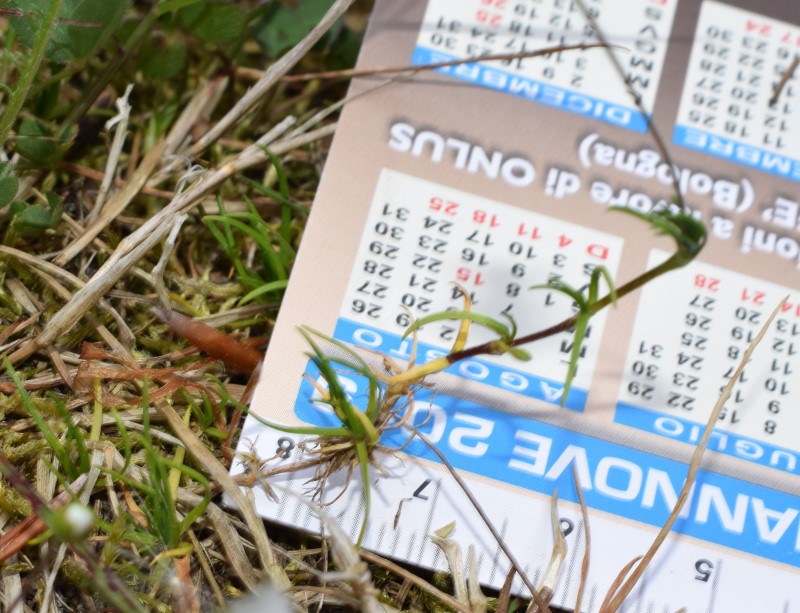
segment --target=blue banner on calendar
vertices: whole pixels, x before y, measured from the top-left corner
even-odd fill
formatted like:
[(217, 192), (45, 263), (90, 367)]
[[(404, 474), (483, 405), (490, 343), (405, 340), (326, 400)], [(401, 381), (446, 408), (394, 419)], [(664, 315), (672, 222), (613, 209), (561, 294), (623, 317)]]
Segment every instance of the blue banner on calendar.
[(723, 137), (698, 129), (682, 125), (676, 125), (672, 141), (676, 144), (740, 164), (793, 181), (800, 182), (800, 160), (742, 143), (732, 139)]
[[(800, 466), (798, 466), (798, 454), (789, 450), (734, 433), (714, 429), (709, 442), (709, 450), (741, 458), (762, 465), (795, 474), (800, 474)], [(635, 406), (619, 402), (616, 407), (614, 422), (694, 445), (698, 443), (703, 433), (704, 425), (670, 414), (641, 409)]]
[[(563, 382), (556, 381), (479, 358), (473, 358), (456, 363), (444, 372), (555, 404), (560, 404), (563, 393)], [(354, 345), (383, 353), (394, 359), (409, 360), (412, 340), (400, 338), (401, 336), (346, 319), (339, 318), (334, 333), (334, 338)], [(585, 408), (588, 392), (573, 385), (570, 390), (564, 407), (581, 413)], [(444, 356), (447, 352), (438, 347), (419, 342), (417, 348), (418, 361), (425, 362)]]
[[(578, 474), (587, 505), (592, 509), (657, 527), (663, 525), (677, 500), (688, 470), (685, 464), (589, 436), (568, 431), (522, 416), (507, 414), (467, 400), (449, 397), (421, 387), (416, 393), (413, 404), (401, 401), (396, 407), (398, 420), (409, 410), (408, 420), (445, 454), (454, 467), (500, 482), (548, 495), (557, 487), (560, 499), (578, 502), (572, 467)], [(701, 470), (696, 482), (674, 527), (675, 531), (708, 542), (800, 568), (800, 505), (794, 496), (756, 484)], [(308, 381), (303, 382), (295, 408), (297, 416), (304, 421), (327, 426), (341, 425), (329, 407), (313, 400), (318, 393)], [(381, 442), (411, 455), (436, 462), (441, 462), (419, 438), (412, 438), (407, 427), (386, 430)], [(357, 405), (367, 399), (365, 380), (347, 379), (342, 383)], [(307, 373), (314, 379), (318, 374), (312, 364)]]
[[(639, 132), (646, 132), (648, 128), (647, 120), (641, 112), (634, 108), (619, 105), (581, 93), (499, 69), (490, 64), (470, 63), (438, 68), (437, 72), (487, 88), (503, 92), (542, 104)], [(463, 59), (452, 55), (417, 45), (412, 56), (412, 65), (424, 65)]]

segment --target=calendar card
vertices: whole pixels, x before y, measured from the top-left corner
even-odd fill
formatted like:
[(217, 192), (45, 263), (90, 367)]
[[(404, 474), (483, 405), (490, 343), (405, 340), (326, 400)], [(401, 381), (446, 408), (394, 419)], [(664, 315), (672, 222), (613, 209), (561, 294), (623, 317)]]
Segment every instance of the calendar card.
[[(800, 115), (797, 111), (800, 16), (793, 4), (774, 0), (585, 0), (589, 10), (605, 33), (629, 83), (623, 82), (578, 6), (570, 0), (381, 0), (375, 6), (359, 62), (361, 69), (438, 64), (438, 69), (355, 80), (337, 131), (251, 407), (252, 414), (289, 426), (338, 424), (337, 416), (319, 399), (323, 381), (296, 326), (306, 325), (350, 347), (381, 373), (383, 356), (397, 365), (431, 362), (447, 354), (458, 333), (458, 321), (436, 320), (422, 327), (415, 339), (405, 333), (411, 323), (432, 314), (464, 308), (516, 326), (520, 336), (546, 329), (572, 315), (578, 307), (554, 282), (586, 289), (601, 265), (618, 286), (665, 262), (675, 244), (620, 208), (643, 214), (672, 206), (676, 184), (688, 211), (708, 228), (707, 244), (695, 261), (640, 288), (591, 318), (569, 392), (564, 388), (575, 343), (574, 330), (564, 330), (525, 347), (530, 358), (481, 354), (457, 362), (416, 389), (408, 418), (456, 467), (534, 583), (544, 574), (551, 551), (550, 498), (556, 489), (568, 553), (552, 603), (573, 607), (586, 540), (573, 473), (578, 475), (589, 513), (593, 547), (584, 611), (597, 611), (618, 570), (646, 550), (676, 501), (707, 418), (750, 343), (781, 299), (789, 297), (741, 376), (714, 429), (703, 468), (673, 531), (622, 611), (800, 611), (800, 262)], [(379, 465), (369, 475), (373, 496), (362, 547), (419, 566), (446, 570), (446, 559), (428, 535), (455, 520), (453, 539), (476, 550), (478, 578), (488, 589), (500, 589), (511, 565), (440, 459), (404, 427), (385, 431)], [(301, 436), (271, 429), (250, 416), (238, 442), (242, 455), (272, 458), (268, 466), (290, 466), (306, 459)], [(357, 471), (331, 475), (321, 498), (355, 541), (365, 515), (364, 486)], [(318, 533), (320, 524), (313, 512), (286, 493), (272, 501), (255, 485), (257, 508), (267, 518)], [(356, 406), (367, 406), (367, 380), (343, 369), (338, 380)], [(313, 467), (274, 477), (274, 483), (308, 493)], [(468, 346), (497, 339), (496, 331), (473, 324)], [(646, 128), (652, 118), (666, 142), (672, 159), (662, 156)], [(508, 56), (544, 48), (554, 49), (544, 57)], [(632, 99), (631, 88), (652, 115), (643, 115)], [(249, 469), (245, 460), (233, 464), (234, 473)], [(517, 578), (515, 592), (528, 593)]]

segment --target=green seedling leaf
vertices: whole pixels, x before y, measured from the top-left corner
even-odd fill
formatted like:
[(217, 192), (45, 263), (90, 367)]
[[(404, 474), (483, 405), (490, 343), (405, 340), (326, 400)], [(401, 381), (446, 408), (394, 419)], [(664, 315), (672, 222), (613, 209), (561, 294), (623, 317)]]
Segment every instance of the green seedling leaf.
[(69, 455), (57, 436), (50, 427), (34, 403), (8, 358), (3, 355), (3, 361), (6, 371), (14, 384), (24, 407), (29, 413), (34, 422), (53, 451), (54, 455), (62, 466), (69, 465)]
[[(288, 267), (290, 260), (294, 258), (294, 253), (289, 244), (291, 237), (291, 208), (285, 204), (281, 204), (281, 211), (280, 234), (281, 241), (280, 256), (281, 262), (284, 267)], [(278, 178), (279, 191), (283, 201), (289, 200), (289, 185), (287, 176), (285, 171), (277, 156), (267, 148), (263, 148), (264, 152), (269, 158)], [(249, 209), (255, 214), (258, 214), (249, 199), (247, 199)]]
[(111, 410), (119, 432), (121, 442), (123, 459), (124, 460), (121, 472), (123, 473), (127, 470), (131, 460), (132, 453), (132, 449), (127, 429), (124, 424), (116, 409), (111, 406)]
[(288, 285), (288, 280), (281, 280), (268, 283), (266, 283), (248, 293), (240, 299), (238, 303), (240, 306), (246, 304), (263, 295), (279, 290), (284, 290)]
[(90, 455), (85, 442), (85, 433), (78, 429), (75, 425), (71, 414), (63, 402), (51, 392), (48, 397), (55, 405), (59, 414), (66, 424), (67, 432), (66, 441), (72, 443), (77, 454), (78, 461), (77, 465), (73, 462), (71, 456), (69, 462), (63, 465), (63, 469), (65, 470), (70, 481), (74, 481), (80, 475), (88, 471), (90, 467), (91, 461)]
[(201, 2), (182, 8), (179, 13), (183, 26), (196, 37), (209, 44), (222, 44), (231, 42), (241, 36), (246, 24), (246, 16), (242, 9), (232, 4), (220, 4), (209, 2)]
[(577, 371), (578, 362), (590, 319), (594, 311), (594, 306), (599, 297), (599, 283), (602, 276), (609, 287), (609, 294), (612, 304), (616, 303), (616, 290), (609, 272), (603, 266), (598, 266), (592, 272), (589, 283), (587, 297), (579, 290), (558, 279), (551, 280), (547, 284), (532, 286), (531, 289), (546, 289), (556, 291), (565, 294), (573, 300), (578, 308), (576, 319), (573, 345), (561, 399), (561, 407), (565, 405), (573, 381)]
[(405, 331), (402, 338), (404, 339), (423, 326), (433, 322), (445, 320), (456, 321), (462, 321), (466, 320), (491, 330), (498, 334), (502, 339), (508, 339), (512, 338), (512, 328), (501, 322), (486, 315), (464, 310), (454, 310), (431, 314), (413, 322)]
[(10, 211), (12, 218), (10, 226), (14, 233), (21, 236), (36, 236), (49, 229), (56, 228), (61, 218), (64, 209), (59, 202), (53, 203), (48, 194), (48, 204), (39, 203), (31, 204), (20, 201), (15, 201), (11, 204)]
[(539, 289), (554, 290), (569, 296), (581, 310), (585, 309), (587, 305), (587, 301), (580, 290), (575, 288), (560, 280), (556, 279), (553, 279), (544, 284), (538, 284), (530, 287), (529, 289)]
[[(49, 61), (59, 63), (86, 57), (119, 27), (130, 0), (64, 0), (59, 15), (59, 20), (54, 27), (52, 35), (45, 49), (45, 55)], [(21, 42), (30, 48), (34, 43), (51, 0), (11, 0), (7, 3), (10, 8), (19, 10), (22, 14), (12, 16), (8, 19)]]
[[(237, 273), (239, 280), (249, 291), (243, 302), (250, 301), (256, 298), (279, 298), (281, 294), (266, 296), (272, 292), (279, 292), (286, 284), (272, 282), (287, 281), (289, 264), (295, 257), (295, 252), (289, 243), (281, 234), (263, 220), (251, 202), (247, 198), (248, 211), (227, 214), (220, 198), (216, 199), (221, 212), (216, 215), (204, 215), (203, 220), (228, 257)], [(241, 240), (237, 238), (238, 231), (255, 241), (263, 267), (261, 271), (257, 273), (243, 261)]]
[(290, 4), (275, 2), (271, 4), (264, 16), (256, 26), (256, 38), (268, 56), (276, 57), (295, 45), (314, 27), (333, 4), (333, 0), (300, 0)]
[(368, 364), (350, 347), (337, 339), (328, 336), (307, 326), (300, 326), (299, 331), (320, 356), (323, 355), (311, 337), (313, 335), (332, 344), (348, 356), (351, 360), (328, 356), (329, 360), (344, 366), (365, 377), (369, 385), (369, 393), (367, 407), (365, 412), (372, 424), (377, 417), (382, 397), (380, 382)]
[[(257, 191), (264, 195), (274, 199), (280, 204), (288, 207), (298, 213), (306, 216), (309, 212), (308, 207), (301, 205), (291, 200), (286, 196), (275, 190), (259, 182), (247, 177), (241, 177), (244, 179)], [(269, 150), (264, 149), (265, 152)]]
[(181, 521), (177, 525), (177, 537), (179, 540), (186, 531), (205, 511), (208, 505), (211, 501), (212, 491), (209, 483), (205, 476), (199, 472), (184, 464), (168, 458), (160, 458), (160, 461), (164, 463), (166, 467), (175, 469), (188, 476), (190, 480), (201, 485), (204, 489), (204, 493), (203, 500), (195, 507), (191, 509)]
[(508, 342), (501, 339), (502, 340), (495, 341), (499, 351), (503, 353), (507, 353), (511, 355), (515, 358), (521, 361), (529, 361), (531, 358), (531, 354), (527, 350), (509, 345)]
[[(339, 341), (307, 327), (302, 327), (298, 330), (312, 349), (307, 355), (319, 371), (321, 378), (325, 382), (327, 390), (312, 380), (313, 385), (324, 396), (318, 401), (329, 405), (341, 423), (341, 427), (302, 426), (298, 427), (276, 424), (251, 413), (256, 420), (279, 431), (294, 434), (322, 437), (331, 436), (341, 437), (350, 439), (351, 448), (355, 453), (355, 460), (359, 465), (364, 489), (365, 513), (357, 543), (359, 547), (365, 533), (370, 511), (371, 497), (369, 475), (370, 452), (381, 436), (375, 423), (381, 404), (381, 390), (378, 378), (372, 371), (367, 363), (351, 348)], [(339, 364), (368, 378), (370, 389), (366, 411), (362, 411), (352, 404), (339, 380), (334, 365)], [(343, 353), (344, 357), (326, 355), (316, 339), (323, 340), (333, 345)], [(246, 408), (235, 400), (231, 399), (233, 404), (246, 412)]]
[(185, 43), (176, 37), (167, 40), (152, 38), (144, 42), (138, 54), (138, 65), (144, 76), (157, 80), (168, 80), (181, 72), (185, 65), (188, 53)]
[(624, 207), (612, 207), (610, 209), (631, 215), (649, 223), (658, 235), (670, 235), (676, 243), (677, 251), (673, 257), (680, 267), (689, 262), (702, 250), (707, 238), (707, 231), (705, 225), (690, 214), (682, 211), (673, 213), (665, 209), (651, 211), (647, 214)]
[(34, 165), (42, 167), (50, 167), (56, 165), (59, 161), (59, 149), (57, 140), (44, 125), (34, 119), (26, 119), (21, 123), (16, 141), (16, 151)]
[(367, 527), (371, 509), (371, 492), (369, 472), (369, 452), (365, 443), (360, 442), (356, 444), (356, 451), (361, 472), (364, 495), (364, 517), (362, 524), (356, 543), (356, 547), (360, 547)]
[(13, 174), (0, 178), (0, 209), (11, 203), (18, 191), (19, 187), (19, 181)]

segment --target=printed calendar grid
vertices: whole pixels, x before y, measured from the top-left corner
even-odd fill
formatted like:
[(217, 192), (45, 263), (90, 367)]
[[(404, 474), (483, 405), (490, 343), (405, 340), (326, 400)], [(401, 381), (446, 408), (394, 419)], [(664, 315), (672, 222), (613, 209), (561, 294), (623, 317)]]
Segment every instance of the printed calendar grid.
[[(771, 312), (785, 295), (788, 301), (744, 370), (721, 414), (710, 448), (753, 462), (794, 473), (799, 472), (800, 443), (796, 434), (800, 429), (800, 413), (795, 406), (799, 391), (795, 374), (800, 371), (800, 295), (797, 291), (730, 270), (699, 262), (694, 262), (643, 289), (620, 390), (615, 421), (670, 438), (696, 444), (724, 385), (729, 381), (745, 350)], [(666, 253), (653, 250), (649, 264), (653, 266), (667, 257)], [(659, 310), (665, 294), (671, 296), (673, 308)]]
[[(619, 265), (623, 242), (620, 238), (386, 169), (382, 170), (348, 285), (335, 338), (386, 353), (400, 363), (409, 360), (412, 338), (401, 338), (411, 321), (438, 312), (464, 308), (463, 290), (470, 292), (471, 310), (516, 325), (522, 335), (559, 323), (571, 308), (572, 299), (554, 290), (535, 286), (556, 278), (577, 287), (586, 285), (595, 267), (603, 264), (613, 277)], [(574, 339), (571, 330), (542, 341), (530, 348), (531, 359), (525, 362), (510, 356), (484, 356), (453, 367), (456, 374), (559, 404)], [(581, 354), (568, 406), (577, 411), (583, 410), (606, 317), (605, 312), (593, 317)], [(459, 321), (446, 321), (424, 325), (418, 334), (420, 360), (425, 362), (445, 354), (454, 340)], [(498, 338), (495, 333), (473, 323), (468, 344), (475, 345)]]
[[(444, 0), (430, 0), (412, 59), (415, 65), (494, 54), (519, 53), (563, 45), (597, 42), (596, 36), (576, 4), (568, 0), (551, 0), (544, 2), (529, 0), (467, 0), (458, 4), (458, 8)], [(545, 57), (463, 65), (438, 69), (441, 73), (484, 87), (500, 91), (638, 132), (647, 132), (647, 119), (637, 108), (604, 51), (596, 49), (591, 51), (562, 51)], [(653, 109), (677, 2), (669, 0), (632, 5), (628, 0), (587, 1), (587, 7), (612, 42), (618, 41), (627, 51), (617, 55), (631, 84), (642, 98), (645, 108)]]
[(800, 50), (800, 27), (711, 0), (705, 0), (702, 5), (682, 94), (673, 140), (677, 144), (793, 181), (800, 181), (800, 119), (797, 115), (797, 75), (789, 75), (774, 102), (775, 88)]

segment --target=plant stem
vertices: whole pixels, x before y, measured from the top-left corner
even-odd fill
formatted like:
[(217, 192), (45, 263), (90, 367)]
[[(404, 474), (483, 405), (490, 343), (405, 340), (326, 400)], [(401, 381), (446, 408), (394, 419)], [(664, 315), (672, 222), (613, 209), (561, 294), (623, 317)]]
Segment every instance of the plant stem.
[[(679, 268), (688, 263), (680, 251), (661, 264), (643, 273), (637, 277), (616, 289), (616, 299), (621, 298), (661, 275), (672, 270)], [(543, 330), (531, 334), (506, 341), (507, 346), (515, 347), (530, 343), (571, 329), (577, 322), (579, 313)], [(449, 354), (446, 358), (450, 364), (479, 355), (497, 353), (494, 349), (496, 345), (493, 340), (485, 343), (471, 347)], [(611, 295), (607, 294), (602, 298), (591, 304), (588, 310), (591, 317), (595, 314), (612, 303)]]
[(61, 8), (62, 0), (51, 0), (48, 11), (42, 23), (30, 55), (30, 59), (22, 73), (15, 89), (0, 119), (0, 147), (4, 146), (8, 132), (15, 121), (23, 105), (45, 53), (45, 49), (56, 23)]
[(775, 308), (756, 336), (749, 345), (737, 367), (733, 375), (723, 389), (717, 402), (708, 418), (700, 440), (693, 453), (686, 478), (677, 500), (669, 516), (646, 553), (637, 564), (635, 569), (614, 594), (607, 609), (602, 609), (600, 613), (614, 613), (621, 607), (623, 602), (639, 580), (658, 551), (677, 520), (681, 510), (690, 496), (714, 427), (724, 406), (731, 394), (734, 386), (738, 382), (745, 367), (775, 318), (781, 311), (788, 298), (788, 295)]
[(540, 611), (544, 613), (550, 613), (550, 609), (531, 580), (525, 572), (523, 567), (516, 558), (506, 542), (457, 470), (450, 462), (441, 450), (413, 425), (408, 425), (409, 429), (435, 454), (447, 469), (469, 500), (473, 507), (479, 515), (518, 575), (529, 591)]

